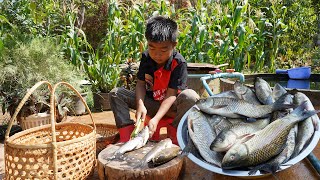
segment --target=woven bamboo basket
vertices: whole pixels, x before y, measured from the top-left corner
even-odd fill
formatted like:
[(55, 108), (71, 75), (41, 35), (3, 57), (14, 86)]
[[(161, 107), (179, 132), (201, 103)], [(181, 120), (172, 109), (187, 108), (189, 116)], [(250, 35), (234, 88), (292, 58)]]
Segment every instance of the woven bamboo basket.
[[(90, 110), (78, 91), (74, 89), (71, 85), (65, 82), (60, 82), (54, 85), (54, 88), (48, 81), (41, 81), (32, 87), (21, 101), (10, 121), (5, 137), (5, 158), (5, 179), (15, 180), (18, 179), (54, 179), (58, 180), (69, 179), (83, 179), (87, 178), (94, 168), (96, 161), (96, 143), (95, 139), (96, 135), (96, 127)], [(9, 137), (9, 133), (13, 123), (22, 106), (33, 92), (35, 90), (42, 84), (47, 84), (50, 90), (52, 88), (50, 100), (50, 116), (51, 124), (31, 128)], [(72, 122), (56, 123), (55, 120), (56, 113), (54, 108), (55, 106), (55, 90), (60, 85), (65, 85), (74, 91), (81, 99), (89, 113), (93, 126), (80, 123)]]
[(27, 117), (23, 117), (20, 122), (20, 123), (22, 130), (24, 130), (35, 127), (43, 125), (50, 124), (50, 114), (44, 113), (37, 113), (39, 114), (34, 114)]
[[(97, 155), (105, 148), (110, 144), (112, 144), (116, 143), (119, 139), (118, 134), (119, 136), (118, 131), (115, 125), (104, 124), (100, 123), (102, 124), (96, 124), (96, 137), (97, 135), (96, 142), (96, 151)], [(91, 126), (94, 124), (90, 124)]]

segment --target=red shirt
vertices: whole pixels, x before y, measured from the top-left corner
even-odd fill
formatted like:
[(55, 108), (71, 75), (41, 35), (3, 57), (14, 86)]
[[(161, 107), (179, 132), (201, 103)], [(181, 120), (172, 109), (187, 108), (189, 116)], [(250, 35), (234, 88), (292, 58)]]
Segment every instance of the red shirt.
[(185, 60), (181, 54), (177, 52), (173, 52), (172, 56), (169, 59), (163, 67), (157, 68), (157, 63), (148, 55), (148, 51), (145, 51), (142, 56), (140, 63), (139, 70), (137, 75), (138, 79), (146, 82), (147, 95), (155, 100), (161, 101), (164, 99), (167, 89), (168, 88), (177, 89), (178, 93), (182, 90), (187, 89), (187, 64)]

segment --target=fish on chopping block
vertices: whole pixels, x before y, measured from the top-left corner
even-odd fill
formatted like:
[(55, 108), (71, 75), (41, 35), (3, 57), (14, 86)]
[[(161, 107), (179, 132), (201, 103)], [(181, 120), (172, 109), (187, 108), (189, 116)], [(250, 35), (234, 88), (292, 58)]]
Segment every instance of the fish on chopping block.
[(153, 167), (161, 165), (166, 163), (178, 156), (181, 151), (180, 147), (176, 145), (172, 144), (172, 147), (164, 149), (165, 150), (160, 151), (157, 153), (155, 155), (151, 160), (150, 162), (152, 166)]
[(148, 152), (134, 168), (142, 168), (140, 169), (146, 168), (148, 167), (148, 163), (154, 158), (159, 155), (159, 153), (163, 151), (164, 149), (169, 148), (173, 146), (172, 141), (170, 138), (165, 138), (167, 139), (164, 139), (159, 142)]
[(148, 126), (145, 126), (138, 134), (137, 136), (125, 143), (115, 152), (113, 156), (109, 157), (105, 157), (105, 159), (110, 160), (117, 159), (121, 159), (124, 153), (131, 151), (135, 149), (138, 149), (144, 146), (147, 142), (149, 138), (149, 130)]

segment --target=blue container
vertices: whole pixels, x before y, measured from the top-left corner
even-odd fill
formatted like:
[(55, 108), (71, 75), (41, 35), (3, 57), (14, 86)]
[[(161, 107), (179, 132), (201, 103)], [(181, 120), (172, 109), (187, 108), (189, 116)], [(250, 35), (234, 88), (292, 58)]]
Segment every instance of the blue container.
[(288, 70), (278, 69), (276, 69), (276, 74), (287, 74), (288, 72)]
[(293, 88), (300, 89), (310, 89), (310, 80), (301, 80), (289, 79), (288, 81), (287, 88), (290, 88), (295, 89)]
[(311, 67), (309, 66), (304, 66), (306, 67), (301, 67), (293, 68), (286, 70), (280, 69), (276, 69), (276, 74), (288, 74), (289, 78), (292, 79), (309, 79), (309, 78), (311, 74)]
[(311, 74), (311, 67), (309, 66), (305, 66), (307, 67), (303, 67), (293, 68), (288, 70), (288, 74), (290, 79), (309, 79), (309, 78)]

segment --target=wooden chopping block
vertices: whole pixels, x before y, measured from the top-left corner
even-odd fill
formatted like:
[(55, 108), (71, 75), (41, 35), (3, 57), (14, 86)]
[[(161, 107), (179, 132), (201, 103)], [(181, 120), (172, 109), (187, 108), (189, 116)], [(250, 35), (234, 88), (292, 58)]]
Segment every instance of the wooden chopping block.
[(116, 160), (108, 161), (105, 157), (111, 157), (117, 149), (119, 149), (122, 144), (118, 145), (118, 144), (114, 145), (112, 144), (108, 146), (98, 154), (98, 171), (99, 179), (102, 180), (108, 179), (109, 180), (119, 179), (126, 180), (132, 179), (147, 180), (173, 180), (178, 179), (183, 163), (183, 158), (179, 156), (164, 164), (158, 167), (142, 169), (138, 168), (134, 168), (137, 163), (144, 157), (144, 155), (148, 153), (156, 143), (148, 142), (145, 146), (137, 150), (125, 153), (124, 157), (125, 159), (124, 161), (120, 160)]

